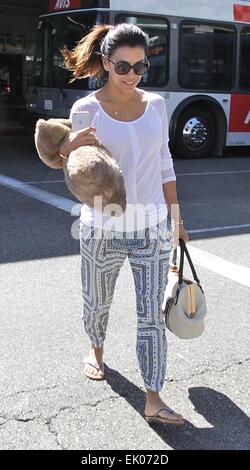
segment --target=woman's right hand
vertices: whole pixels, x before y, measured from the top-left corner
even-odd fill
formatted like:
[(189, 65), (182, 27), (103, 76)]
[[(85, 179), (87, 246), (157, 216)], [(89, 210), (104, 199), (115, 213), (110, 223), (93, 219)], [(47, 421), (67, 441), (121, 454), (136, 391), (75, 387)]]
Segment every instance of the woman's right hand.
[(99, 140), (92, 132), (96, 130), (96, 128), (92, 127), (88, 127), (88, 128), (75, 132), (70, 132), (70, 133), (67, 139), (61, 146), (59, 150), (59, 151), (62, 156), (67, 158), (72, 151), (77, 149), (78, 147), (88, 145), (95, 145), (99, 146), (102, 144)]

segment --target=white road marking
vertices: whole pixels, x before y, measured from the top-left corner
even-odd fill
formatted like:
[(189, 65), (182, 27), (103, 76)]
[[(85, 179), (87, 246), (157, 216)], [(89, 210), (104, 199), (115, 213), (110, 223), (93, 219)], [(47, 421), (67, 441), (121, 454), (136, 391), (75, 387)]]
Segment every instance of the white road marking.
[[(63, 210), (67, 212), (72, 213), (72, 208), (79, 203), (75, 202), (74, 201), (37, 188), (31, 186), (32, 182), (23, 182), (13, 178), (0, 174), (0, 184), (22, 193), (33, 198), (41, 201)], [(208, 228), (188, 230), (188, 233), (192, 234), (195, 233), (204, 233), (218, 231), (237, 229), (245, 228), (249, 228), (250, 224), (241, 224), (243, 225), (223, 226)], [(52, 182), (65, 182), (60, 180), (55, 180)], [(42, 182), (36, 182), (35, 183), (39, 184)], [(46, 182), (51, 184), (51, 181)]]
[[(250, 269), (225, 260), (219, 257), (199, 249), (188, 244), (188, 248), (193, 260), (196, 264), (206, 268), (223, 276), (243, 285), (250, 287)], [(0, 184), (6, 187), (19, 192), (34, 199), (41, 201), (71, 214), (77, 215), (76, 207), (80, 208), (81, 204), (66, 198), (45, 191), (34, 187), (27, 183), (0, 174)], [(194, 233), (217, 230), (246, 227), (250, 226), (249, 224), (235, 226), (219, 227), (210, 229), (190, 230), (189, 233)]]
[(245, 286), (250, 287), (250, 268), (248, 268), (224, 259), (195, 247), (191, 246), (187, 243), (188, 249), (193, 262), (198, 265), (220, 275)]
[[(64, 197), (55, 195), (55, 194), (31, 186), (32, 182), (23, 182), (13, 178), (0, 174), (0, 184), (22, 193), (33, 198), (41, 201), (63, 210), (67, 212), (72, 213), (72, 208), (79, 203)], [(197, 229), (193, 229), (187, 231), (190, 234), (206, 233), (219, 231), (236, 229), (249, 228), (250, 224), (240, 224), (242, 225), (222, 226), (209, 228)], [(56, 180), (52, 181), (44, 181), (44, 183), (59, 182), (65, 182), (62, 180)], [(40, 184), (41, 182), (36, 181), (32, 183)]]
[[(236, 170), (234, 171), (219, 172), (215, 172), (189, 173), (176, 173), (176, 176), (193, 176), (208, 175), (212, 175), (231, 174), (246, 173), (250, 173), (250, 170)], [(24, 183), (31, 184), (40, 184), (59, 183), (65, 183), (65, 181), (63, 180), (48, 180), (46, 181), (27, 181)]]
[(66, 185), (65, 180), (51, 180), (41, 181), (37, 180), (39, 181), (24, 181), (24, 183), (29, 184), (43, 184), (58, 183), (65, 183)]
[(78, 203), (71, 200), (45, 191), (38, 188), (34, 188), (34, 187), (26, 183), (20, 181), (16, 179), (5, 176), (0, 174), (0, 184), (11, 189), (19, 192), (34, 199), (44, 202), (52, 206), (65, 211), (71, 214), (73, 207), (77, 205)]
[(202, 233), (227, 230), (238, 229), (246, 228), (250, 228), (250, 224), (244, 224), (240, 225), (224, 226), (222, 226), (209, 228), (199, 229), (188, 230), (189, 235), (190, 234), (195, 233)]
[(204, 172), (198, 173), (200, 172), (192, 173), (176, 173), (176, 176), (199, 176), (216, 175), (232, 174), (245, 173), (250, 173), (250, 170), (236, 170), (234, 171), (226, 171), (208, 172)]
[[(30, 185), (32, 183), (22, 182), (16, 179), (5, 176), (0, 174), (0, 184), (20, 192), (35, 199), (45, 202), (55, 207), (66, 211), (67, 212), (71, 213), (74, 206), (78, 203), (71, 200), (67, 198), (62, 197), (34, 187)], [(210, 232), (236, 229), (246, 228), (250, 227), (250, 224), (241, 224), (243, 225), (224, 226), (208, 228), (188, 230), (188, 234), (199, 233), (205, 233)], [(54, 182), (65, 182), (60, 180)], [(47, 182), (50, 183), (51, 181)]]
[(230, 279), (240, 284), (245, 286), (250, 287), (250, 268), (233, 263), (222, 258), (192, 246), (187, 242), (188, 250), (193, 262), (198, 265), (218, 274), (228, 279)]

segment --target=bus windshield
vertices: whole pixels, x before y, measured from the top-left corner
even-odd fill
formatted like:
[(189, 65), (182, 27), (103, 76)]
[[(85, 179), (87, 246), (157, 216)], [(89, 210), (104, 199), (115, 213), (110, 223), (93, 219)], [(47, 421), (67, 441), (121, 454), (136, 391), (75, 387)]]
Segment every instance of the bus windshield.
[(70, 49), (74, 47), (78, 41), (88, 34), (91, 28), (96, 24), (103, 24), (107, 23), (107, 13), (85, 13), (74, 12), (67, 15), (63, 14), (47, 16), (42, 19), (39, 25), (39, 35), (35, 59), (34, 68), (33, 82), (35, 86), (39, 86), (53, 88), (57, 88), (86, 89), (90, 88), (90, 81), (94, 80), (89, 78), (74, 81), (73, 83), (68, 83), (72, 77), (72, 73), (65, 69), (60, 49), (65, 45)]

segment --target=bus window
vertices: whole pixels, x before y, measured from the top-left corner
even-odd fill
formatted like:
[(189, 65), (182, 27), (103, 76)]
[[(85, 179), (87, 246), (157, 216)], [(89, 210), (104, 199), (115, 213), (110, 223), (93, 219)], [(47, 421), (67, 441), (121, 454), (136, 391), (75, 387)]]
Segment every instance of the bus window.
[(147, 57), (150, 63), (150, 67), (147, 73), (143, 76), (141, 81), (138, 86), (161, 87), (165, 86), (167, 84), (169, 71), (169, 27), (167, 22), (164, 18), (141, 16), (128, 16), (124, 14), (118, 14), (115, 18), (115, 24), (122, 23), (124, 22), (134, 24), (138, 26), (149, 35), (149, 44)]
[(178, 78), (179, 85), (183, 88), (193, 89), (216, 90), (230, 90), (233, 86), (234, 80), (235, 60), (236, 38), (236, 34), (234, 26), (205, 24), (184, 21), (180, 27), (179, 67)]
[(44, 24), (41, 22), (39, 22), (38, 31), (38, 35), (35, 48), (34, 60), (33, 65), (33, 69), (31, 73), (31, 82), (32, 84), (32, 81), (35, 86), (42, 86), (42, 69), (43, 57), (42, 53), (43, 49), (42, 43), (43, 43), (44, 28)]
[[(95, 13), (87, 14), (86, 12), (80, 13), (76, 13), (72, 12), (67, 15), (52, 15), (48, 17), (44, 21), (40, 30), (40, 39), (38, 42), (37, 60), (35, 62), (34, 72), (36, 85), (42, 81), (42, 86), (51, 88), (90, 89), (89, 83), (91, 79), (86, 78), (74, 81), (73, 83), (68, 83), (73, 76), (69, 71), (64, 68), (63, 59), (60, 50), (65, 44), (70, 50), (86, 35), (95, 24), (108, 22), (108, 15), (105, 13), (101, 15)], [(41, 64), (43, 64), (43, 71), (40, 70)], [(96, 86), (91, 80), (92, 87)], [(43, 78), (41, 81), (41, 75)]]
[(248, 27), (247, 27), (242, 30), (241, 35), (241, 41), (240, 68), (240, 85), (241, 89), (248, 90), (250, 90), (250, 28)]

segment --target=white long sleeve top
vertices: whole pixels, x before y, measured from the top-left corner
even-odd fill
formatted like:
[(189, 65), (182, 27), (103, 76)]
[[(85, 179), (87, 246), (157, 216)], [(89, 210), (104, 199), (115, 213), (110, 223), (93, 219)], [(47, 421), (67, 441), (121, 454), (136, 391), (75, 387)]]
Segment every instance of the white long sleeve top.
[(165, 100), (160, 94), (145, 91), (147, 99), (147, 106), (142, 116), (135, 120), (127, 122), (118, 120), (107, 114), (96, 97), (94, 92), (78, 100), (74, 103), (70, 113), (70, 120), (74, 112), (89, 111), (90, 119), (90, 126), (96, 128), (95, 134), (114, 157), (123, 173), (126, 188), (127, 204), (126, 211), (121, 215), (116, 217), (104, 215), (97, 209), (93, 209), (85, 204), (81, 209), (81, 219), (85, 224), (109, 230), (122, 232), (140, 230), (158, 223), (165, 219), (168, 213), (163, 190), (164, 183), (176, 180), (173, 163), (168, 144), (168, 120)]

